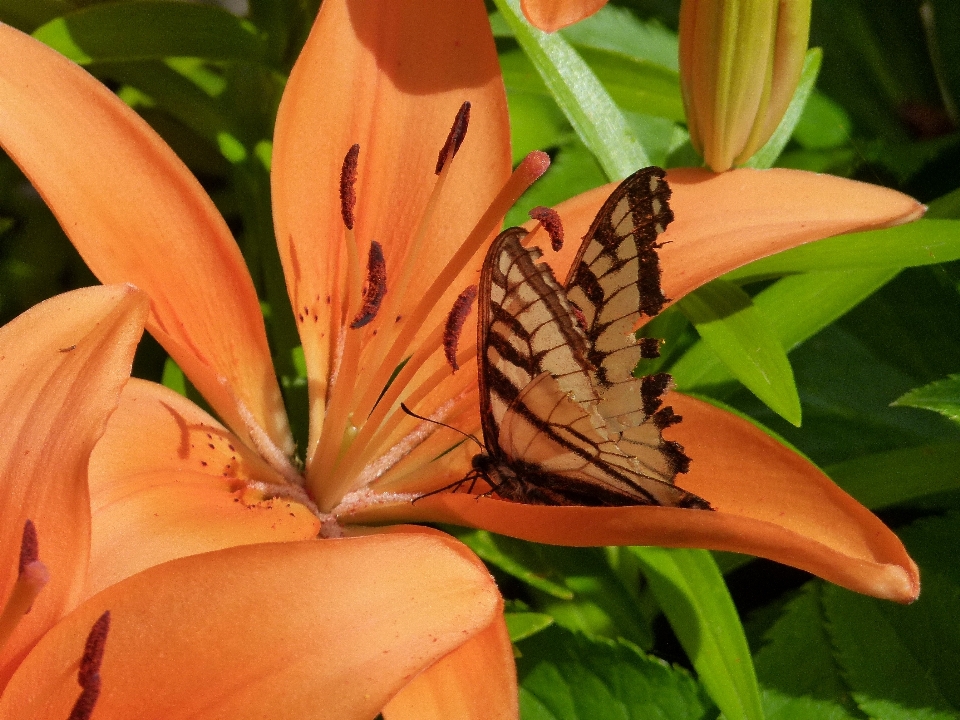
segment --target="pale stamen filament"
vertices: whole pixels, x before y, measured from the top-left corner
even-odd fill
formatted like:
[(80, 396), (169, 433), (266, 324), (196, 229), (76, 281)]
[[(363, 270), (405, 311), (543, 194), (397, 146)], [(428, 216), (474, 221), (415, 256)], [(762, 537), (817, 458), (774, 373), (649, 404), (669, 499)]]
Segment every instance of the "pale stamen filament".
[(378, 370), (370, 379), (360, 400), (355, 406), (354, 417), (367, 417), (394, 370), (406, 354), (417, 332), (442, 296), (500, 225), (504, 216), (520, 197), (549, 167), (549, 157), (544, 153), (536, 151), (529, 154), (517, 167), (468, 236), (430, 286), (412, 312), (407, 313), (399, 333), (389, 351), (383, 358)]
[[(356, 372), (340, 373), (340, 368), (355, 368), (359, 366), (361, 334), (342, 326), (340, 331), (346, 333), (342, 352), (335, 356), (333, 366), (335, 374), (329, 386), (328, 408), (324, 419), (319, 444), (308, 467), (321, 469), (329, 479), (341, 475), (338, 466), (341, 457), (351, 448), (357, 429), (356, 420), (366, 418), (370, 410), (359, 414), (351, 405), (357, 392), (357, 382), (368, 380)], [(452, 142), (448, 137), (443, 162), (438, 161), (438, 178), (431, 193), (406, 256), (403, 261), (399, 281), (386, 296), (386, 301), (378, 314), (383, 318), (403, 317), (398, 310), (415, 271), (417, 257), (433, 221), (459, 142)], [(355, 181), (356, 153), (352, 149), (345, 160), (341, 180), (341, 199), (344, 221), (348, 229), (348, 247), (350, 234), (349, 229), (353, 224), (352, 205), (356, 198), (344, 190)], [(404, 323), (381, 322), (377, 332), (364, 350), (368, 357), (376, 358), (382, 356), (390, 335), (396, 332), (396, 326)], [(340, 497), (330, 486), (316, 488), (318, 502), (325, 506), (327, 497)], [(353, 153), (353, 165), (348, 164)], [(453, 133), (458, 129), (455, 120)]]
[[(351, 444), (349, 454), (331, 476), (339, 480), (336, 491), (332, 491), (334, 495), (341, 494), (344, 489), (351, 487), (353, 477), (360, 471), (368, 457), (364, 451), (382, 425), (386, 415), (395, 405), (398, 409), (400, 395), (417, 371), (432, 354), (442, 347), (444, 326), (438, 326), (421, 346), (411, 359), (403, 367), (369, 417), (365, 421)], [(443, 367), (449, 374), (449, 368)]]
[[(384, 451), (383, 444), (389, 440), (387, 434), (374, 435), (380, 427), (396, 427), (403, 422), (409, 422), (409, 418), (398, 405), (401, 393), (398, 382), (402, 379), (399, 374), (391, 388), (398, 387), (391, 400), (385, 396), (383, 402), (378, 404), (368, 423), (364, 426), (351, 449), (350, 462), (342, 468), (344, 479), (356, 476), (361, 479), (367, 476), (367, 468), (379, 462), (379, 454)], [(440, 384), (452, 378), (451, 370), (445, 363), (411, 391), (405, 394), (404, 402), (410, 405), (416, 405), (438, 388)], [(466, 364), (476, 357), (476, 344), (472, 343), (457, 353), (458, 364)], [(352, 482), (352, 489), (360, 488), (363, 483), (359, 479)], [(411, 381), (413, 372), (405, 379), (404, 386)], [(413, 365), (413, 359), (403, 368), (405, 369)], [(431, 418), (442, 419), (434, 413)], [(388, 411), (390, 416), (386, 418)]]

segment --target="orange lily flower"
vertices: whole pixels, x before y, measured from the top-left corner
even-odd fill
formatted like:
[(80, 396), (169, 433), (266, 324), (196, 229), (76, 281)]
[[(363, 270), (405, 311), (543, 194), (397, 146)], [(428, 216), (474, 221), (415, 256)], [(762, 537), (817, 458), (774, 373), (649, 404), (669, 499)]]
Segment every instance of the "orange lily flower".
[(529, 22), (534, 26), (545, 32), (554, 32), (586, 18), (600, 10), (606, 4), (608, 0), (521, 0), (520, 4), (522, 11)]
[[(502, 611), (498, 593), (483, 565), (462, 546), (440, 534), (385, 535), (332, 542), (245, 546), (167, 563), (112, 586), (77, 607), (86, 581), (91, 529), (87, 477), (89, 455), (119, 400), (148, 311), (147, 296), (130, 286), (105, 286), (74, 291), (43, 302), (0, 329), (0, 506), (3, 561), (0, 580), (0, 718), (53, 717), (100, 718), (163, 718), (174, 710), (202, 717), (302, 717), (304, 706), (338, 717), (372, 717), (414, 674), (460, 646), (466, 637), (481, 634)], [(109, 610), (106, 648), (91, 670), (100, 677), (94, 692), (77, 671), (87, 634)], [(355, 578), (355, 569), (375, 561), (388, 563), (382, 573)], [(284, 601), (291, 586), (308, 595), (310, 603)], [(19, 571), (15, 552), (21, 544)]]
[[(137, 116), (79, 68), (13, 30), (2, 30), (0, 74), (0, 141), (44, 196), (72, 240), (101, 279), (135, 281), (152, 299), (148, 326), (224, 420), (225, 426), (171, 390), (132, 380), (91, 460), (93, 543), (88, 595), (166, 560), (235, 546), (372, 532), (361, 525), (402, 520), (459, 522), (533, 540), (575, 545), (625, 543), (740, 550), (792, 564), (859, 591), (908, 602), (919, 592), (916, 568), (893, 533), (810, 464), (735, 416), (678, 394), (670, 400), (686, 420), (670, 432), (694, 459), (681, 484), (718, 508), (712, 513), (656, 507), (599, 508), (526, 506), (492, 499), (440, 493), (413, 504), (411, 500), (466, 474), (470, 451), (451, 432), (414, 420), (399, 409), (402, 400), (419, 413), (469, 431), (478, 428), (475, 347), (458, 353), (462, 371), (451, 375), (442, 352), (442, 321), (459, 290), (475, 281), (482, 247), (515, 197), (544, 169), (533, 156), (510, 175), (506, 103), (492, 40), (481, 3), (326, 1), (287, 85), (275, 130), (273, 162), (274, 216), (291, 301), (296, 311), (309, 375), (311, 426), (303, 475), (287, 458), (293, 450), (252, 282), (225, 224), (189, 172)], [(797, 172), (736, 172), (717, 177), (695, 172), (671, 172), (676, 216), (663, 257), (665, 292), (674, 298), (739, 264), (819, 237), (907, 221), (923, 211), (913, 199), (879, 187)], [(394, 719), (428, 697), (439, 715), (456, 716), (449, 702), (499, 717), (515, 713), (515, 699), (492, 687), (514, 687), (502, 624), (490, 623), (484, 631), (407, 686), (384, 713)], [(444, 150), (441, 174), (435, 176), (436, 158), (457, 109), (467, 99), (474, 105), (469, 130), (457, 157)], [(570, 232), (582, 232), (606, 188), (562, 206)], [(354, 142), (361, 146), (358, 164), (343, 160)], [(363, 256), (369, 255), (366, 292), (361, 292)], [(467, 688), (453, 680), (465, 671), (473, 678)], [(467, 669), (485, 666), (481, 683)]]

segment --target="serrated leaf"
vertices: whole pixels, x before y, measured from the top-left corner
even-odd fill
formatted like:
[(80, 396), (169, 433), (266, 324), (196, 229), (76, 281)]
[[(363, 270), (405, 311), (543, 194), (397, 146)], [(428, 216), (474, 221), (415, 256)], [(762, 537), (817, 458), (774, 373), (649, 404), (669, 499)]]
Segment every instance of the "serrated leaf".
[(723, 577), (709, 552), (700, 550), (635, 547), (630, 549), (638, 556), (653, 593), (711, 697), (729, 720), (763, 720), (757, 680), (743, 628)]
[(792, 98), (777, 128), (767, 141), (744, 165), (753, 168), (771, 168), (790, 140), (801, 118), (820, 71), (823, 53), (819, 48), (812, 48), (807, 51), (804, 61), (799, 82)]
[(850, 593), (834, 586), (824, 587), (824, 600), (830, 636), (836, 649), (835, 655), (858, 706), (867, 715), (885, 720), (956, 720), (960, 707), (960, 665), (956, 664), (955, 650), (960, 640), (960, 632), (956, 620), (960, 607), (960, 587), (937, 574), (924, 573), (922, 597), (912, 606), (906, 608)]
[(639, 142), (629, 124), (591, 69), (561, 35), (544, 33), (531, 26), (523, 19), (518, 0), (494, 0), (500, 12), (577, 134), (594, 155), (610, 179), (622, 179), (638, 168), (650, 165), (649, 156)]
[(763, 646), (754, 658), (758, 677), (761, 685), (761, 697), (766, 720), (860, 720), (861, 716), (851, 699), (839, 667), (833, 657), (830, 639), (824, 627), (825, 619), (820, 598), (822, 583), (812, 582), (803, 587), (799, 596), (787, 603), (781, 616), (765, 634)]
[(511, 641), (515, 643), (532, 636), (552, 625), (554, 621), (553, 617), (546, 614), (531, 612), (506, 612), (504, 616)]
[(902, 503), (931, 494), (952, 490), (960, 489), (960, 443), (943, 443), (896, 450), (857, 457), (825, 468), (825, 472), (839, 485), (864, 505), (874, 510)]
[(960, 220), (920, 220), (896, 227), (837, 236), (809, 243), (756, 261), (725, 275), (728, 280), (747, 281), (803, 272), (873, 268), (900, 268), (935, 264), (960, 259)]
[(626, 720), (700, 720), (711, 716), (710, 707), (697, 683), (684, 672), (645, 655), (629, 643), (590, 639), (554, 626), (518, 644), (521, 655), (517, 661), (520, 684), (520, 716), (526, 720), (595, 720), (611, 718)]
[(891, 403), (896, 406), (907, 406), (935, 411), (947, 417), (955, 422), (960, 422), (960, 373), (910, 391)]
[[(785, 351), (789, 352), (840, 317), (897, 275), (898, 270), (881, 268), (868, 270), (809, 273), (784, 277), (752, 298), (753, 304), (762, 314)], [(732, 381), (735, 377), (705, 341), (698, 341), (669, 369), (679, 386), (687, 388), (710, 388)]]
[(33, 36), (81, 65), (102, 62), (160, 59), (173, 56), (198, 57), (210, 60), (239, 60), (248, 62), (262, 60), (265, 54), (265, 43), (252, 24), (222, 9), (208, 5), (152, 0), (141, 0), (132, 2), (100, 4), (81, 9), (50, 21), (34, 31)]
[[(694, 325), (703, 339), (737, 379), (769, 407), (782, 417), (796, 426), (800, 426), (801, 416), (800, 403), (791, 367), (783, 346), (761, 311), (754, 306), (750, 297), (737, 286), (724, 280), (715, 280), (682, 298), (678, 303), (681, 310)], [(679, 388), (684, 388), (685, 378), (681, 375), (675, 378)]]

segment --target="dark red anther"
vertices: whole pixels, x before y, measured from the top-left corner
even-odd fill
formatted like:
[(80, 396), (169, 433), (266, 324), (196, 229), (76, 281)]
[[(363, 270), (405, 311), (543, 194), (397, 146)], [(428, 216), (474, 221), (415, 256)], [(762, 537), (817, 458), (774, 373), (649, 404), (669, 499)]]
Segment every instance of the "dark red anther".
[(459, 368), (456, 357), (459, 338), (462, 328), (471, 311), (473, 303), (478, 293), (477, 285), (471, 285), (459, 294), (447, 318), (443, 335), (443, 342), (445, 357), (455, 373)]
[(562, 248), (564, 237), (564, 233), (562, 223), (559, 215), (554, 209), (542, 206), (538, 206), (529, 211), (529, 216), (533, 219), (537, 220), (548, 234), (551, 240), (552, 249), (556, 252)]
[(469, 101), (465, 101), (461, 106), (457, 113), (449, 134), (439, 154), (435, 172), (438, 176), (443, 169), (447, 161), (455, 156), (459, 149), (466, 134), (469, 122), (470, 110), (471, 106)]
[(349, 327), (353, 329), (361, 328), (373, 320), (387, 291), (386, 282), (386, 269), (382, 246), (376, 241), (372, 241), (369, 254), (367, 276), (362, 293), (363, 299), (363, 304), (358, 314)]
[(340, 179), (340, 188), (341, 210), (343, 221), (346, 227), (352, 230), (355, 222), (354, 210), (356, 203), (356, 194), (355, 185), (357, 178), (357, 169), (360, 144), (354, 144), (348, 151), (344, 159)]
[(88, 634), (78, 673), (78, 682), (82, 689), (68, 720), (89, 720), (98, 699), (101, 688), (101, 679), (99, 673), (104, 653), (106, 639), (110, 624), (110, 611), (105, 611), (94, 624)]
[(18, 568), (18, 574), (23, 575), (26, 567), (39, 559), (39, 554), (38, 539), (35, 526), (29, 518), (24, 522)]

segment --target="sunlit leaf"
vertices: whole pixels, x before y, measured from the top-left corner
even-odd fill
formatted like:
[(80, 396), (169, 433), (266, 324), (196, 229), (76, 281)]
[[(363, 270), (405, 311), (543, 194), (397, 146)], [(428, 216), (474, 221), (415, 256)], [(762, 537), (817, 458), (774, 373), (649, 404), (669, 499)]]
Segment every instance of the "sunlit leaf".
[(704, 340), (738, 380), (773, 410), (793, 424), (799, 426), (801, 417), (800, 403), (791, 368), (782, 344), (762, 313), (753, 304), (749, 296), (733, 284), (722, 280), (716, 280), (683, 297), (678, 304)]
[(637, 547), (632, 549), (640, 561), (653, 593), (690, 659), (707, 691), (729, 720), (759, 720), (763, 718), (757, 681), (742, 625), (724, 580), (710, 553), (700, 550)]

